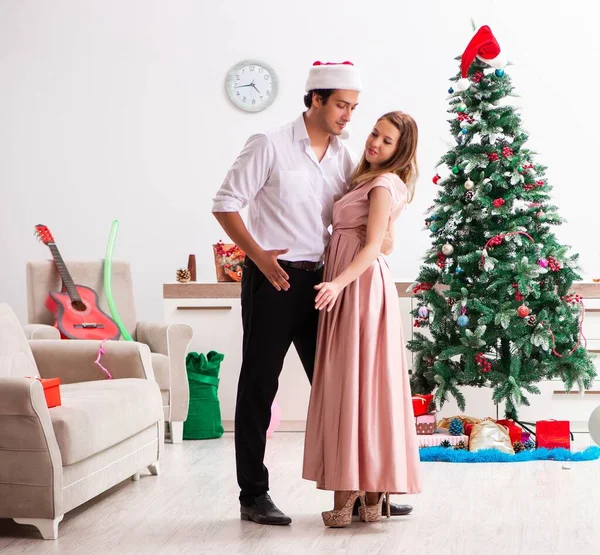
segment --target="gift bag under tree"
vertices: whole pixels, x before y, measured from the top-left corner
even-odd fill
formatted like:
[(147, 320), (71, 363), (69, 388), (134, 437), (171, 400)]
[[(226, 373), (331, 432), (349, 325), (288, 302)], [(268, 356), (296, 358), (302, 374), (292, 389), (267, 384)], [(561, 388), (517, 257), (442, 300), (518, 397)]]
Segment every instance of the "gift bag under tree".
[(183, 439), (208, 439), (221, 437), (224, 431), (222, 424), (218, 391), (220, 365), (225, 355), (211, 351), (207, 355), (191, 352), (186, 356), (186, 363), (190, 394), (188, 417), (184, 423)]

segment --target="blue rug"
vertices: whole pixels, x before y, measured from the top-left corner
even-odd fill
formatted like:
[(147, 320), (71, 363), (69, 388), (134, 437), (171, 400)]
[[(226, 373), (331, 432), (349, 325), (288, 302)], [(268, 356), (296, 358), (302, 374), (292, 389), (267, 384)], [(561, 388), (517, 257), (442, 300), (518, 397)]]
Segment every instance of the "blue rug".
[(420, 461), (425, 462), (479, 463), (505, 463), (547, 460), (580, 462), (600, 459), (600, 447), (591, 446), (583, 451), (572, 452), (564, 448), (550, 449), (542, 448), (523, 451), (517, 454), (511, 455), (492, 449), (481, 450), (474, 452), (441, 447), (426, 447), (420, 448)]

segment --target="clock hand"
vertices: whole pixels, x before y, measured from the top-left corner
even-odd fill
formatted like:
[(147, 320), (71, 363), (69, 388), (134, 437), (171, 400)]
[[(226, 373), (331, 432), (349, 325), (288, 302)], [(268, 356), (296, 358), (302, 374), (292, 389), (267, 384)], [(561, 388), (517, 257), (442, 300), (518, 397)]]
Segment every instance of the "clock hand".
[(255, 86), (252, 84), (245, 84), (247, 85), (243, 85), (239, 86), (237, 84), (235, 88), (241, 88)]
[(253, 82), (251, 85), (260, 95), (260, 92), (254, 84)]

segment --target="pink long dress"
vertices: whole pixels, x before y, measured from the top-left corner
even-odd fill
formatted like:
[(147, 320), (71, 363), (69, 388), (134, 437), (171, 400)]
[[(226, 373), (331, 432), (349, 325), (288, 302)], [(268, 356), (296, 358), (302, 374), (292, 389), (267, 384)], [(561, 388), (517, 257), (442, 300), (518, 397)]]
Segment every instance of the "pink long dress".
[[(343, 290), (331, 312), (323, 311), (320, 315), (316, 361), (307, 421), (304, 457), (303, 478), (316, 482), (317, 488), (327, 490), (359, 490), (398, 493), (418, 493), (420, 489), (420, 464), (397, 292), (389, 267), (380, 256), (361, 276)], [(356, 229), (367, 224), (369, 206), (368, 193), (376, 186), (386, 187), (392, 194), (393, 202), (390, 219), (396, 219), (407, 202), (407, 188), (395, 174), (385, 174), (351, 191), (335, 203), (333, 214), (333, 232), (326, 256), (324, 281), (331, 281), (349, 265), (363, 246)]]

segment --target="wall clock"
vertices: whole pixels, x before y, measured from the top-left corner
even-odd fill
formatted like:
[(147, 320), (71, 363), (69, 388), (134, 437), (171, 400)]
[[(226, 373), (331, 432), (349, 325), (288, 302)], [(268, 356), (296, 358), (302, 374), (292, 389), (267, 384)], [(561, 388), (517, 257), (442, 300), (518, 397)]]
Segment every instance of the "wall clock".
[(247, 112), (259, 112), (270, 106), (274, 101), (278, 92), (278, 78), (273, 69), (266, 63), (254, 60), (243, 60), (229, 69), (226, 76), (225, 87), (228, 97), (235, 106)]

